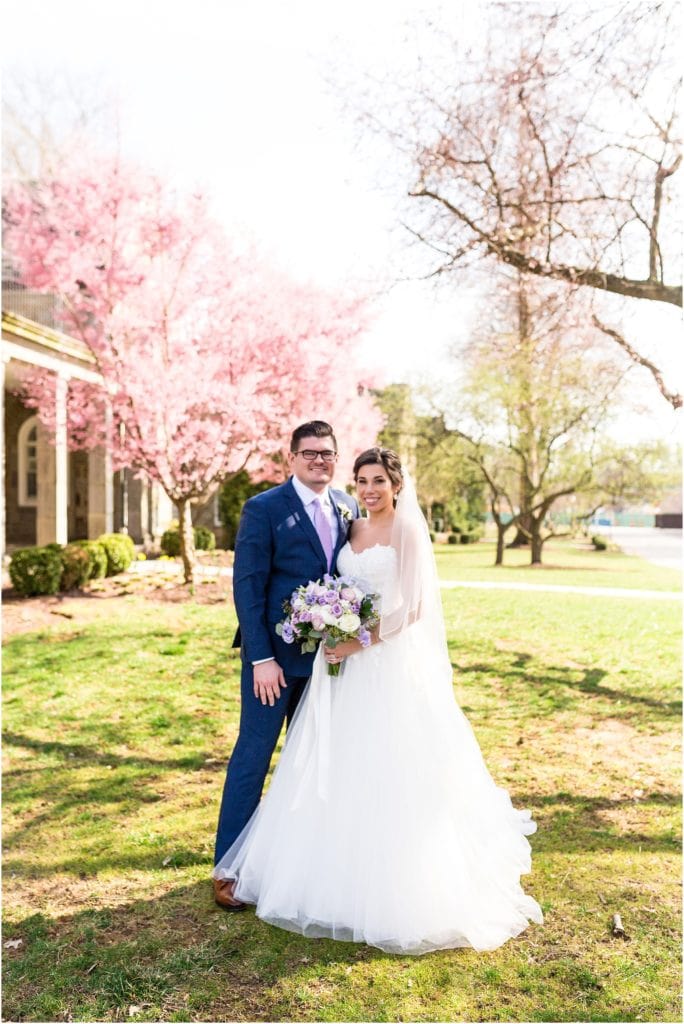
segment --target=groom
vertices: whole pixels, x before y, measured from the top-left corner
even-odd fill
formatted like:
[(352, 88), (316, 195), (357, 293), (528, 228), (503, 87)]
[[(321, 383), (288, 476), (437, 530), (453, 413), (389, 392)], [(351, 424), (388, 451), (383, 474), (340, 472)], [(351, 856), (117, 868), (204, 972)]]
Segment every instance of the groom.
[[(288, 645), (276, 634), (275, 625), (284, 618), (283, 603), (298, 586), (319, 578), (334, 568), (338, 552), (345, 542), (350, 523), (360, 514), (354, 497), (329, 487), (337, 458), (337, 445), (331, 425), (315, 419), (294, 429), (287, 461), (293, 475), (283, 484), (253, 497), (244, 504), (235, 546), (233, 587), (239, 627), (233, 646), (241, 646), (241, 714), (239, 736), (229, 762), (220, 810), (215, 851), (215, 864), (223, 857), (257, 808), (270, 761), (286, 717), (289, 725), (312, 668), (314, 655), (301, 653), (298, 645)], [(234, 879), (214, 879), (214, 900), (225, 910), (242, 910), (246, 905), (233, 897)]]

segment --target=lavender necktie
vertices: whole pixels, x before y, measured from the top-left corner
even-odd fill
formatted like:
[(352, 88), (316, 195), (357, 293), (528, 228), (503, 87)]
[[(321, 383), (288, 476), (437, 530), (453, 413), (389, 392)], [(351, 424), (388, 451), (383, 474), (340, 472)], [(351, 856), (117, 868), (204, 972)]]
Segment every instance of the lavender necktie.
[(325, 553), (328, 569), (330, 568), (332, 560), (333, 548), (331, 527), (325, 515), (319, 497), (312, 502), (314, 511), (313, 522)]

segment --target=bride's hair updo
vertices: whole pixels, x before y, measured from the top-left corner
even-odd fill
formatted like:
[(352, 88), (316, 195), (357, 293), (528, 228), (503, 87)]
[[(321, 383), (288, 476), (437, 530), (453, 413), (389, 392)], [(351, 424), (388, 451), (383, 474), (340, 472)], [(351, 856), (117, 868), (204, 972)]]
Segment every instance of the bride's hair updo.
[(358, 473), (363, 466), (370, 465), (382, 465), (386, 472), (393, 486), (400, 489), (403, 485), (403, 477), (401, 463), (398, 455), (390, 449), (377, 446), (363, 452), (356, 458), (353, 468), (354, 479), (358, 479)]

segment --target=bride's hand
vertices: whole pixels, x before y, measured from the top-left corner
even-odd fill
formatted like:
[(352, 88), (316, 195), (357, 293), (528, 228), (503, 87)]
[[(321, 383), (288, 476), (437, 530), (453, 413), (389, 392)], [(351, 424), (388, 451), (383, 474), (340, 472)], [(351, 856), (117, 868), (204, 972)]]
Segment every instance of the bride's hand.
[(358, 640), (351, 640), (337, 644), (334, 648), (325, 647), (324, 652), (325, 660), (330, 664), (335, 664), (341, 662), (345, 658), (358, 652), (363, 649), (362, 646)]

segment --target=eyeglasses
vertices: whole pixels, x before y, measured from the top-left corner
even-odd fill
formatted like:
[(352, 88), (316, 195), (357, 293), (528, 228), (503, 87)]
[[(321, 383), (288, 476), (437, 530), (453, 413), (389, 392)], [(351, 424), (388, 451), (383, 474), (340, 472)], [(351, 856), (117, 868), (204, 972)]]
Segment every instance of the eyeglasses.
[(313, 462), (319, 457), (326, 463), (331, 463), (335, 461), (338, 453), (331, 450), (318, 451), (305, 449), (294, 453), (300, 455), (308, 462)]

